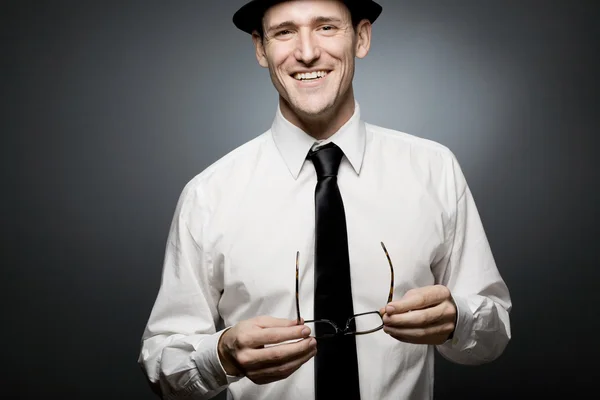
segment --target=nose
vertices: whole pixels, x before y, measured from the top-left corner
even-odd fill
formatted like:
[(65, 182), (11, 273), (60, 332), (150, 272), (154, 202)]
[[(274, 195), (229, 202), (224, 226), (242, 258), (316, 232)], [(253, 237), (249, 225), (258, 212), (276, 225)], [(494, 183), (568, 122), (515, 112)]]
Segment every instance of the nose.
[(297, 60), (302, 62), (305, 64), (311, 64), (320, 57), (320, 49), (318, 45), (318, 41), (310, 30), (303, 30), (297, 35), (297, 39), (296, 47), (294, 55)]

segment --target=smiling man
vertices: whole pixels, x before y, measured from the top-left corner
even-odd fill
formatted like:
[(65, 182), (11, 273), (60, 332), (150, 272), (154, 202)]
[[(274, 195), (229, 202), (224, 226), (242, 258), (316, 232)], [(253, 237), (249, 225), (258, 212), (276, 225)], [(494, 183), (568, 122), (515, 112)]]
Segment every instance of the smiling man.
[(469, 187), (454, 155), (441, 144), (363, 122), (352, 85), (356, 59), (368, 56), (373, 24), (383, 9), (373, 1), (304, 0), (284, 1), (253, 0), (241, 7), (233, 18), (235, 26), (252, 36), (259, 65), (268, 69), (280, 100), (271, 129), (225, 156), (191, 180), (181, 193), (169, 235), (160, 290), (144, 333), (139, 361), (155, 391), (165, 398), (208, 399), (225, 390), (231, 399), (432, 399), (434, 350), (456, 363), (475, 365), (490, 362), (501, 355), (510, 339), (510, 295), (496, 265)]

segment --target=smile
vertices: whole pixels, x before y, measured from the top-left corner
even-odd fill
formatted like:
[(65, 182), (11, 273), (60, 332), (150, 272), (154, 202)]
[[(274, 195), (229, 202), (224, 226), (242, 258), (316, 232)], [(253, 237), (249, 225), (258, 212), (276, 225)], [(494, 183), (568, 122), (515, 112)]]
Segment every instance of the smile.
[(293, 78), (299, 81), (313, 81), (318, 80), (325, 77), (328, 73), (327, 71), (314, 71), (312, 72), (300, 73), (296, 73), (292, 75)]

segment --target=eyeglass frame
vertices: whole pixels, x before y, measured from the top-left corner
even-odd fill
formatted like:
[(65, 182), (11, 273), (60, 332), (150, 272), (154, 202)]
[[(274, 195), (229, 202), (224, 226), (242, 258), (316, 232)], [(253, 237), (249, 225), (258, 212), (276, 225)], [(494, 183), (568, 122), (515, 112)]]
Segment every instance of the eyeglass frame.
[[(342, 330), (332, 321), (327, 319), (313, 320), (308, 320), (303, 322), (304, 324), (309, 323), (329, 323), (335, 329), (335, 333), (321, 336), (315, 336), (316, 339), (324, 339), (348, 335), (363, 335), (373, 333), (382, 329), (384, 325), (383, 318), (379, 312), (380, 311), (368, 311), (370, 312), (359, 313), (349, 317), (346, 323), (346, 327)], [(365, 331), (364, 332), (348, 331), (350, 327), (351, 322), (358, 317), (370, 314), (377, 314), (381, 319), (381, 325), (376, 328)], [(296, 273), (295, 292), (296, 302), (297, 322), (298, 326), (302, 324), (300, 313), (299, 296), (299, 251), (296, 252)], [(388, 295), (387, 304), (391, 302), (393, 298), (394, 284), (394, 270), (392, 262), (386, 247), (382, 241), (380, 243), (388, 261), (390, 268), (390, 274), (391, 278), (389, 294)]]

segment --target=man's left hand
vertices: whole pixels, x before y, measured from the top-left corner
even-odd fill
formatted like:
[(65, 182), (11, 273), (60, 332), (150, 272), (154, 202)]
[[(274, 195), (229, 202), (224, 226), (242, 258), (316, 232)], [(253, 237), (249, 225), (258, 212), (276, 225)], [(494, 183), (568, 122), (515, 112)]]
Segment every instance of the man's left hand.
[(390, 303), (380, 310), (384, 323), (383, 331), (398, 340), (405, 342), (417, 344), (429, 344), (436, 345), (444, 343), (455, 329), (457, 310), (448, 288), (442, 285), (435, 285), (410, 290), (399, 300)]

